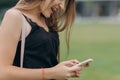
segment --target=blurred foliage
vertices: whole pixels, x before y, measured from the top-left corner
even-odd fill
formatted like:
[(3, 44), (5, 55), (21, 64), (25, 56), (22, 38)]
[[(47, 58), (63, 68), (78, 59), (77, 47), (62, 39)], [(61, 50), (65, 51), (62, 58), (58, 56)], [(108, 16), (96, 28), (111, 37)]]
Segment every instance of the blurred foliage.
[(6, 7), (10, 7), (15, 5), (18, 1), (19, 0), (0, 0), (0, 8)]
[(0, 0), (0, 24), (1, 22), (1, 21), (3, 18), (5, 11), (11, 7), (12, 7), (20, 0)]

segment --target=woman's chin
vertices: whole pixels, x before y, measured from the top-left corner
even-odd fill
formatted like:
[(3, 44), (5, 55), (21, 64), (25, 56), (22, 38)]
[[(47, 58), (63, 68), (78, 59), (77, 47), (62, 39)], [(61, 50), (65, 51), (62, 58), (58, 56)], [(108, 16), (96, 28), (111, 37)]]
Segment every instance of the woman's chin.
[(47, 15), (44, 14), (45, 19), (46, 18), (50, 18), (51, 16), (51, 14), (45, 14)]

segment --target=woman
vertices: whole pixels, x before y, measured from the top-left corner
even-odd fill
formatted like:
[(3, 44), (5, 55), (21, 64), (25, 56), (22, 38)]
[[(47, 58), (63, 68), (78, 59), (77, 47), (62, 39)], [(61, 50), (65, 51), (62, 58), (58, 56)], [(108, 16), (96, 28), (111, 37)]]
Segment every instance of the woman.
[[(74, 20), (75, 14), (75, 0), (20, 0), (16, 5), (16, 6), (7, 11), (1, 24), (0, 29), (0, 80), (48, 80), (52, 79), (63, 80), (68, 79), (72, 77), (78, 77), (80, 74), (82, 68), (77, 66), (73, 66), (80, 62), (76, 60), (74, 60), (64, 61), (58, 64), (57, 56), (59, 51), (59, 39), (58, 32), (66, 29), (67, 33), (67, 37), (66, 39), (68, 44), (69, 38), (69, 31), (72, 24)], [(24, 21), (26, 29), (26, 40), (24, 58), (23, 68), (19, 68), (20, 64), (20, 56), (21, 30), (23, 24), (22, 19), (23, 15), (25, 20), (26, 21)]]

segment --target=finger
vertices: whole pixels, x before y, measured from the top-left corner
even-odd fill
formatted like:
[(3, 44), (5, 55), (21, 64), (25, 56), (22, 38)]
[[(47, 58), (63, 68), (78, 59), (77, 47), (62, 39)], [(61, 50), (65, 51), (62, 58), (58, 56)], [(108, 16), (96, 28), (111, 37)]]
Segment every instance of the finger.
[(75, 59), (70, 61), (74, 62), (72, 63), (78, 64), (79, 62), (79, 61)]
[(79, 61), (77, 60), (71, 60), (67, 61), (64, 61), (63, 64), (70, 67), (75, 65), (79, 63)]
[(71, 75), (71, 77), (79, 77), (80, 76), (80, 72), (73, 72)]
[(80, 77), (80, 73), (76, 73), (75, 77)]
[(79, 61), (75, 59), (74, 60), (70, 60), (70, 61), (72, 65), (70, 66), (73, 66), (79, 63)]
[(80, 77), (81, 71), (77, 71), (76, 70), (74, 78), (75, 77)]
[(80, 71), (82, 70), (82, 67), (78, 66), (74, 66), (70, 68), (70, 70), (71, 72)]
[(87, 63), (83, 66), (85, 67), (89, 67), (90, 65), (91, 64)]
[(76, 77), (76, 72), (72, 72), (70, 75), (70, 77)]
[(66, 66), (70, 67), (74, 65), (75, 64), (71, 61), (65, 61), (62, 63)]

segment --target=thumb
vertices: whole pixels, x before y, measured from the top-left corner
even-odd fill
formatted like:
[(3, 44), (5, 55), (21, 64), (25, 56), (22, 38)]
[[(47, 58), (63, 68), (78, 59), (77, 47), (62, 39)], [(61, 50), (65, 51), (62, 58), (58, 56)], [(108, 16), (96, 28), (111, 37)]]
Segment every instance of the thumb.
[(69, 60), (71, 61), (65, 61), (62, 63), (66, 66), (70, 67), (75, 65), (76, 64), (72, 61), (74, 60)]
[(82, 70), (82, 66), (80, 66), (74, 65), (76, 66), (72, 66), (71, 69), (72, 73), (74, 71), (81, 71)]

